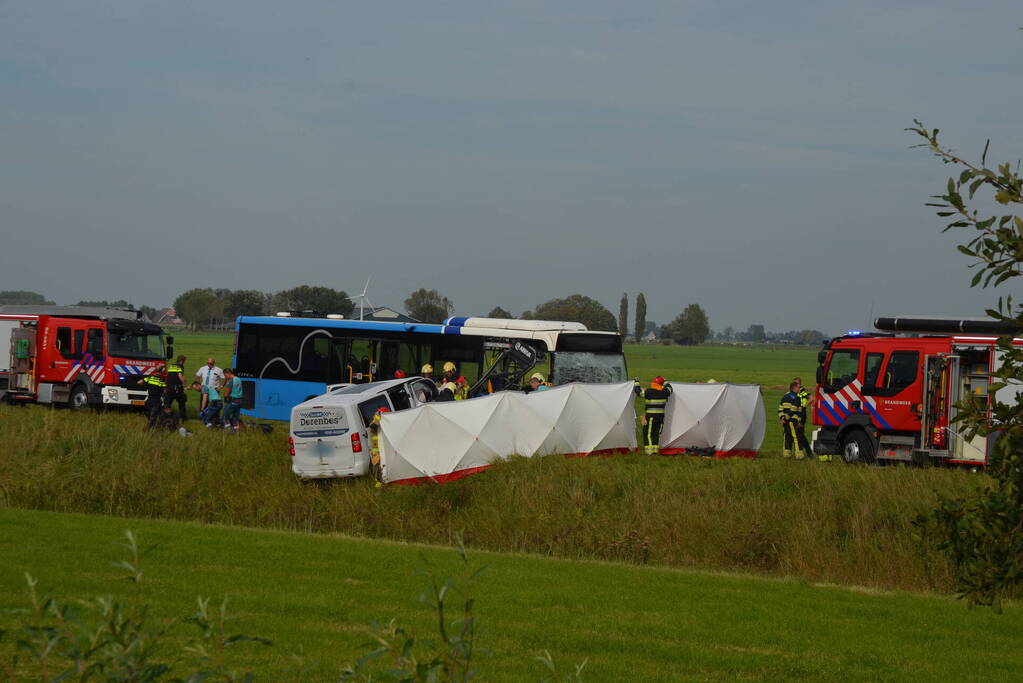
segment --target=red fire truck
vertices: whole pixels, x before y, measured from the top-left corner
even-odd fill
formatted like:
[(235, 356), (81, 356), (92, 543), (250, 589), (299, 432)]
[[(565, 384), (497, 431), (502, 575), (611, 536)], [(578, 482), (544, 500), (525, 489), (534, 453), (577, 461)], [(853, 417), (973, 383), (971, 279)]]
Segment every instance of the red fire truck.
[(9, 312), (13, 307), (0, 309), (0, 401), (63, 404), (77, 410), (89, 405), (142, 406), (146, 398), (146, 389), (136, 385), (140, 376), (153, 374), (165, 368), (173, 340), (168, 336), (165, 350), (163, 331), (159, 326), (133, 318), (135, 313), (113, 309), (80, 309), (76, 307), (54, 307), (46, 313)]
[[(813, 452), (839, 454), (848, 462), (902, 461), (919, 463), (938, 462), (970, 466), (983, 466), (997, 434), (966, 439), (960, 423), (954, 422), (958, 403), (970, 396), (989, 405), (990, 373), (1000, 366), (1000, 354), (996, 344), (998, 335), (1019, 332), (1003, 329), (992, 320), (951, 320), (931, 318), (877, 318), (875, 328), (889, 333), (851, 334), (826, 342), (818, 357), (817, 382), (813, 414)], [(1014, 402), (1016, 393), (1023, 392), (1023, 385), (1009, 384), (997, 392), (999, 402)]]

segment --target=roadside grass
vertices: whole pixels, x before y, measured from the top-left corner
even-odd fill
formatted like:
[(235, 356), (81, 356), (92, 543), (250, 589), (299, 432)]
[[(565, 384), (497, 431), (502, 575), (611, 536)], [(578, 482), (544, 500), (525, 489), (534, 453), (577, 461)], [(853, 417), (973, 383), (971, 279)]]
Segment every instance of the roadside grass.
[(780, 459), (734, 460), (628, 455), (614, 457), (513, 459), (467, 479), (438, 486), (376, 488), (369, 479), (303, 484), (291, 473), (284, 429), (267, 435), (254, 430), (236, 434), (202, 430), (190, 438), (141, 431), (141, 415), (77, 413), (36, 406), (0, 407), (4, 447), (0, 455), (0, 506), (182, 520), (447, 544), (460, 532), (470, 548), (536, 553), (571, 558), (595, 558), (664, 566), (735, 570), (845, 584), (922, 591), (950, 591), (952, 583), (947, 561), (915, 538), (911, 520), (934, 507), (940, 495), (957, 495), (984, 484), (988, 477), (954, 470), (892, 467), (873, 468)]
[[(800, 376), (806, 384), (812, 386), (815, 378), (817, 348), (762, 345), (745, 346), (710, 344), (695, 346), (665, 346), (653, 344), (631, 344), (624, 347), (630, 376), (638, 378), (646, 385), (653, 376), (662, 375), (671, 381), (690, 382), (705, 382), (711, 378), (724, 383), (761, 384), (767, 415), (767, 430), (761, 452), (765, 454), (779, 454), (782, 446), (782, 433), (774, 417), (779, 401), (793, 377)], [(232, 364), (233, 338), (231, 333), (175, 332), (175, 354), (187, 355), (186, 375), (191, 376), (212, 354), (225, 369)], [(812, 425), (807, 425), (807, 437), (811, 439)]]
[[(564, 672), (586, 659), (585, 680), (1011, 680), (1023, 662), (1018, 640), (1023, 614), (1015, 603), (999, 616), (988, 610), (968, 610), (959, 602), (942, 597), (860, 591), (801, 582), (482, 552), (470, 554), (472, 566), (487, 566), (475, 590), (479, 645), (491, 654), (478, 658), (479, 680), (539, 680), (547, 671), (532, 659), (548, 651)], [(269, 679), (296, 665), (291, 655), (318, 666), (302, 680), (336, 680), (340, 666), (366, 651), (365, 624), (393, 619), (420, 637), (432, 636), (437, 615), (415, 599), (424, 587), (419, 554), (427, 557), (441, 577), (460, 573), (454, 550), (343, 537), (204, 526), (198, 524), (0, 509), (0, 628), (10, 631), (0, 645), (0, 657), (11, 658), (18, 617), (5, 609), (26, 607), (24, 572), (37, 577), (40, 589), (66, 598), (128, 593), (111, 561), (122, 557), (123, 530), (135, 530), (142, 546), (156, 545), (143, 561), (143, 595), (157, 620), (192, 614), (197, 596), (228, 599), (231, 632), (271, 638), (273, 646), (248, 645), (226, 653), (229, 662)], [(183, 624), (171, 630), (171, 644), (180, 649), (192, 632)]]

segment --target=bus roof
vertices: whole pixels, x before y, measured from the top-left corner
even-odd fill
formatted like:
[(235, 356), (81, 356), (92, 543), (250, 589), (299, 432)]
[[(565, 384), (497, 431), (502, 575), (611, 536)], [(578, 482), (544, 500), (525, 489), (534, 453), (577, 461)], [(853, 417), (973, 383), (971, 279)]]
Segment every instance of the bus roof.
[[(589, 331), (582, 324), (559, 321), (540, 321), (476, 318), (450, 318), (444, 324), (368, 321), (348, 319), (288, 316), (241, 316), (237, 318), (237, 326), (248, 324), (273, 325), (292, 327), (312, 327), (342, 330), (476, 336), (512, 339), (530, 339), (544, 342), (550, 351), (556, 349), (559, 336), (563, 334), (582, 335), (617, 336), (617, 332)], [(504, 323), (504, 327), (490, 326)]]

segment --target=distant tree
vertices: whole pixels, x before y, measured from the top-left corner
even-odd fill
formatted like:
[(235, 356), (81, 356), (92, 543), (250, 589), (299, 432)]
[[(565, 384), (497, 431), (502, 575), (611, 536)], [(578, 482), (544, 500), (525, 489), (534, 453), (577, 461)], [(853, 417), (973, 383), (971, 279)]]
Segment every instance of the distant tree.
[(178, 296), (175, 300), (173, 305), (177, 314), (194, 330), (210, 325), (213, 321), (222, 319), (224, 312), (222, 303), (211, 288), (194, 288)]
[(0, 305), (54, 305), (55, 302), (47, 299), (41, 294), (32, 291), (11, 290), (7, 291), (0, 291)]
[(765, 340), (765, 332), (763, 324), (751, 324), (747, 331), (747, 341), (762, 342)]
[(135, 310), (134, 306), (125, 300), (121, 299), (121, 300), (112, 301), (104, 300), (83, 300), (76, 303), (75, 306), (88, 307), (95, 307), (104, 308), (102, 307), (115, 308), (129, 310)]
[[(619, 306), (618, 331), (622, 338), (626, 337), (629, 333), (628, 326), (628, 319), (629, 303), (627, 293), (623, 293)], [(635, 341), (639, 341), (638, 337)]]
[(644, 293), (639, 293), (636, 298), (635, 325), (634, 329), (637, 342), (641, 340), (643, 336), (648, 333), (646, 318), (647, 311), (647, 307)]
[(224, 299), (224, 313), (227, 318), (233, 319), (243, 315), (264, 315), (268, 313), (269, 295), (257, 290), (237, 290), (228, 292)]
[(794, 343), (804, 345), (820, 345), (826, 338), (823, 332), (813, 329), (803, 329), (795, 334), (792, 340)]
[[(706, 312), (699, 305), (694, 303), (687, 306), (682, 313), (666, 326), (667, 332), (667, 337), (682, 345), (695, 345), (703, 343), (710, 334), (709, 322)], [(662, 337), (666, 336), (662, 330)]]
[(534, 319), (533, 311), (528, 310), (520, 313), (519, 319), (526, 320), (530, 320)]
[(436, 289), (427, 290), (426, 288), (420, 288), (409, 295), (404, 304), (406, 311), (410, 316), (420, 321), (430, 323), (439, 323), (452, 314), (454, 310), (453, 303), (447, 297), (443, 297)]
[(146, 305), (138, 306), (138, 311), (151, 320), (156, 320), (160, 313), (160, 310)]
[(513, 317), (512, 314), (507, 311), (500, 306), (496, 306), (488, 313), (486, 317), (493, 318), (503, 318), (507, 319)]
[(644, 336), (648, 335), (651, 333), (657, 334), (660, 326), (654, 321), (646, 321), (643, 331)]
[(275, 293), (271, 299), (273, 311), (315, 311), (326, 314), (338, 314), (349, 317), (354, 309), (354, 305), (345, 291), (319, 286), (302, 285)]
[(533, 319), (542, 320), (553, 320), (577, 322), (584, 324), (589, 330), (610, 331), (617, 331), (617, 322), (613, 314), (601, 304), (592, 298), (577, 294), (558, 299), (553, 299), (537, 306), (532, 312)]
[(727, 326), (721, 333), (722, 340), (726, 341), (730, 341), (734, 339), (734, 334), (735, 334), (734, 330), (731, 326)]

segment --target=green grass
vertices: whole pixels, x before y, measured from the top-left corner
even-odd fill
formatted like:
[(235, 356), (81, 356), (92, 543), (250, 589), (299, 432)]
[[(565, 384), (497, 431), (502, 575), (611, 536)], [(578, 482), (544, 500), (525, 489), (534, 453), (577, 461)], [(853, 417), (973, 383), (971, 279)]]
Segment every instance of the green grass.
[[(476, 588), (480, 644), (492, 654), (479, 660), (481, 680), (539, 680), (542, 669), (529, 659), (549, 650), (556, 661), (566, 665), (587, 659), (586, 680), (1011, 680), (1023, 662), (1018, 640), (1023, 614), (1014, 604), (1001, 617), (987, 610), (969, 610), (955, 600), (902, 593), (873, 593), (802, 582), (480, 552), (469, 555), (474, 566), (488, 566)], [(0, 509), (0, 608), (25, 606), (23, 573), (30, 572), (40, 580), (40, 587), (65, 597), (126, 593), (109, 562), (123, 556), (119, 546), (125, 529), (136, 530), (143, 545), (156, 544), (144, 561), (144, 593), (158, 619), (192, 613), (196, 596), (228, 597), (232, 632), (272, 638), (274, 647), (249, 646), (235, 652), (237, 664), (268, 674), (289, 667), (291, 653), (320, 664), (312, 678), (335, 681), (338, 668), (362, 651), (364, 624), (394, 619), (419, 635), (430, 636), (435, 615), (415, 600), (425, 583), (416, 573), (421, 551), (447, 576), (458, 572), (456, 554), (451, 550), (333, 536), (257, 531), (168, 522)], [(16, 617), (0, 615), (0, 629), (13, 627)], [(171, 633), (177, 643), (189, 632), (182, 626)], [(10, 655), (10, 635), (0, 653)]]
[(606, 458), (541, 458), (503, 463), (482, 474), (440, 486), (375, 488), (369, 479), (303, 485), (291, 472), (285, 431), (228, 433), (203, 430), (187, 440), (174, 434), (141, 432), (143, 417), (129, 414), (83, 414), (32, 406), (0, 408), (0, 429), (6, 444), (0, 456), (0, 506), (211, 522), (292, 530), (324, 532), (445, 544), (461, 532), (472, 547), (681, 567), (698, 567), (797, 576), (810, 580), (914, 590), (951, 590), (948, 564), (914, 538), (911, 520), (934, 507), (939, 495), (958, 495), (986, 482), (986, 476), (945, 469), (873, 468), (767, 458), (753, 461), (629, 455)]
[(214, 357), (221, 368), (231, 368), (233, 351), (233, 334), (217, 332), (195, 332), (167, 330), (174, 338), (174, 356), (184, 355), (188, 358), (185, 368), (187, 377), (192, 377), (199, 368), (206, 363), (207, 358)]

